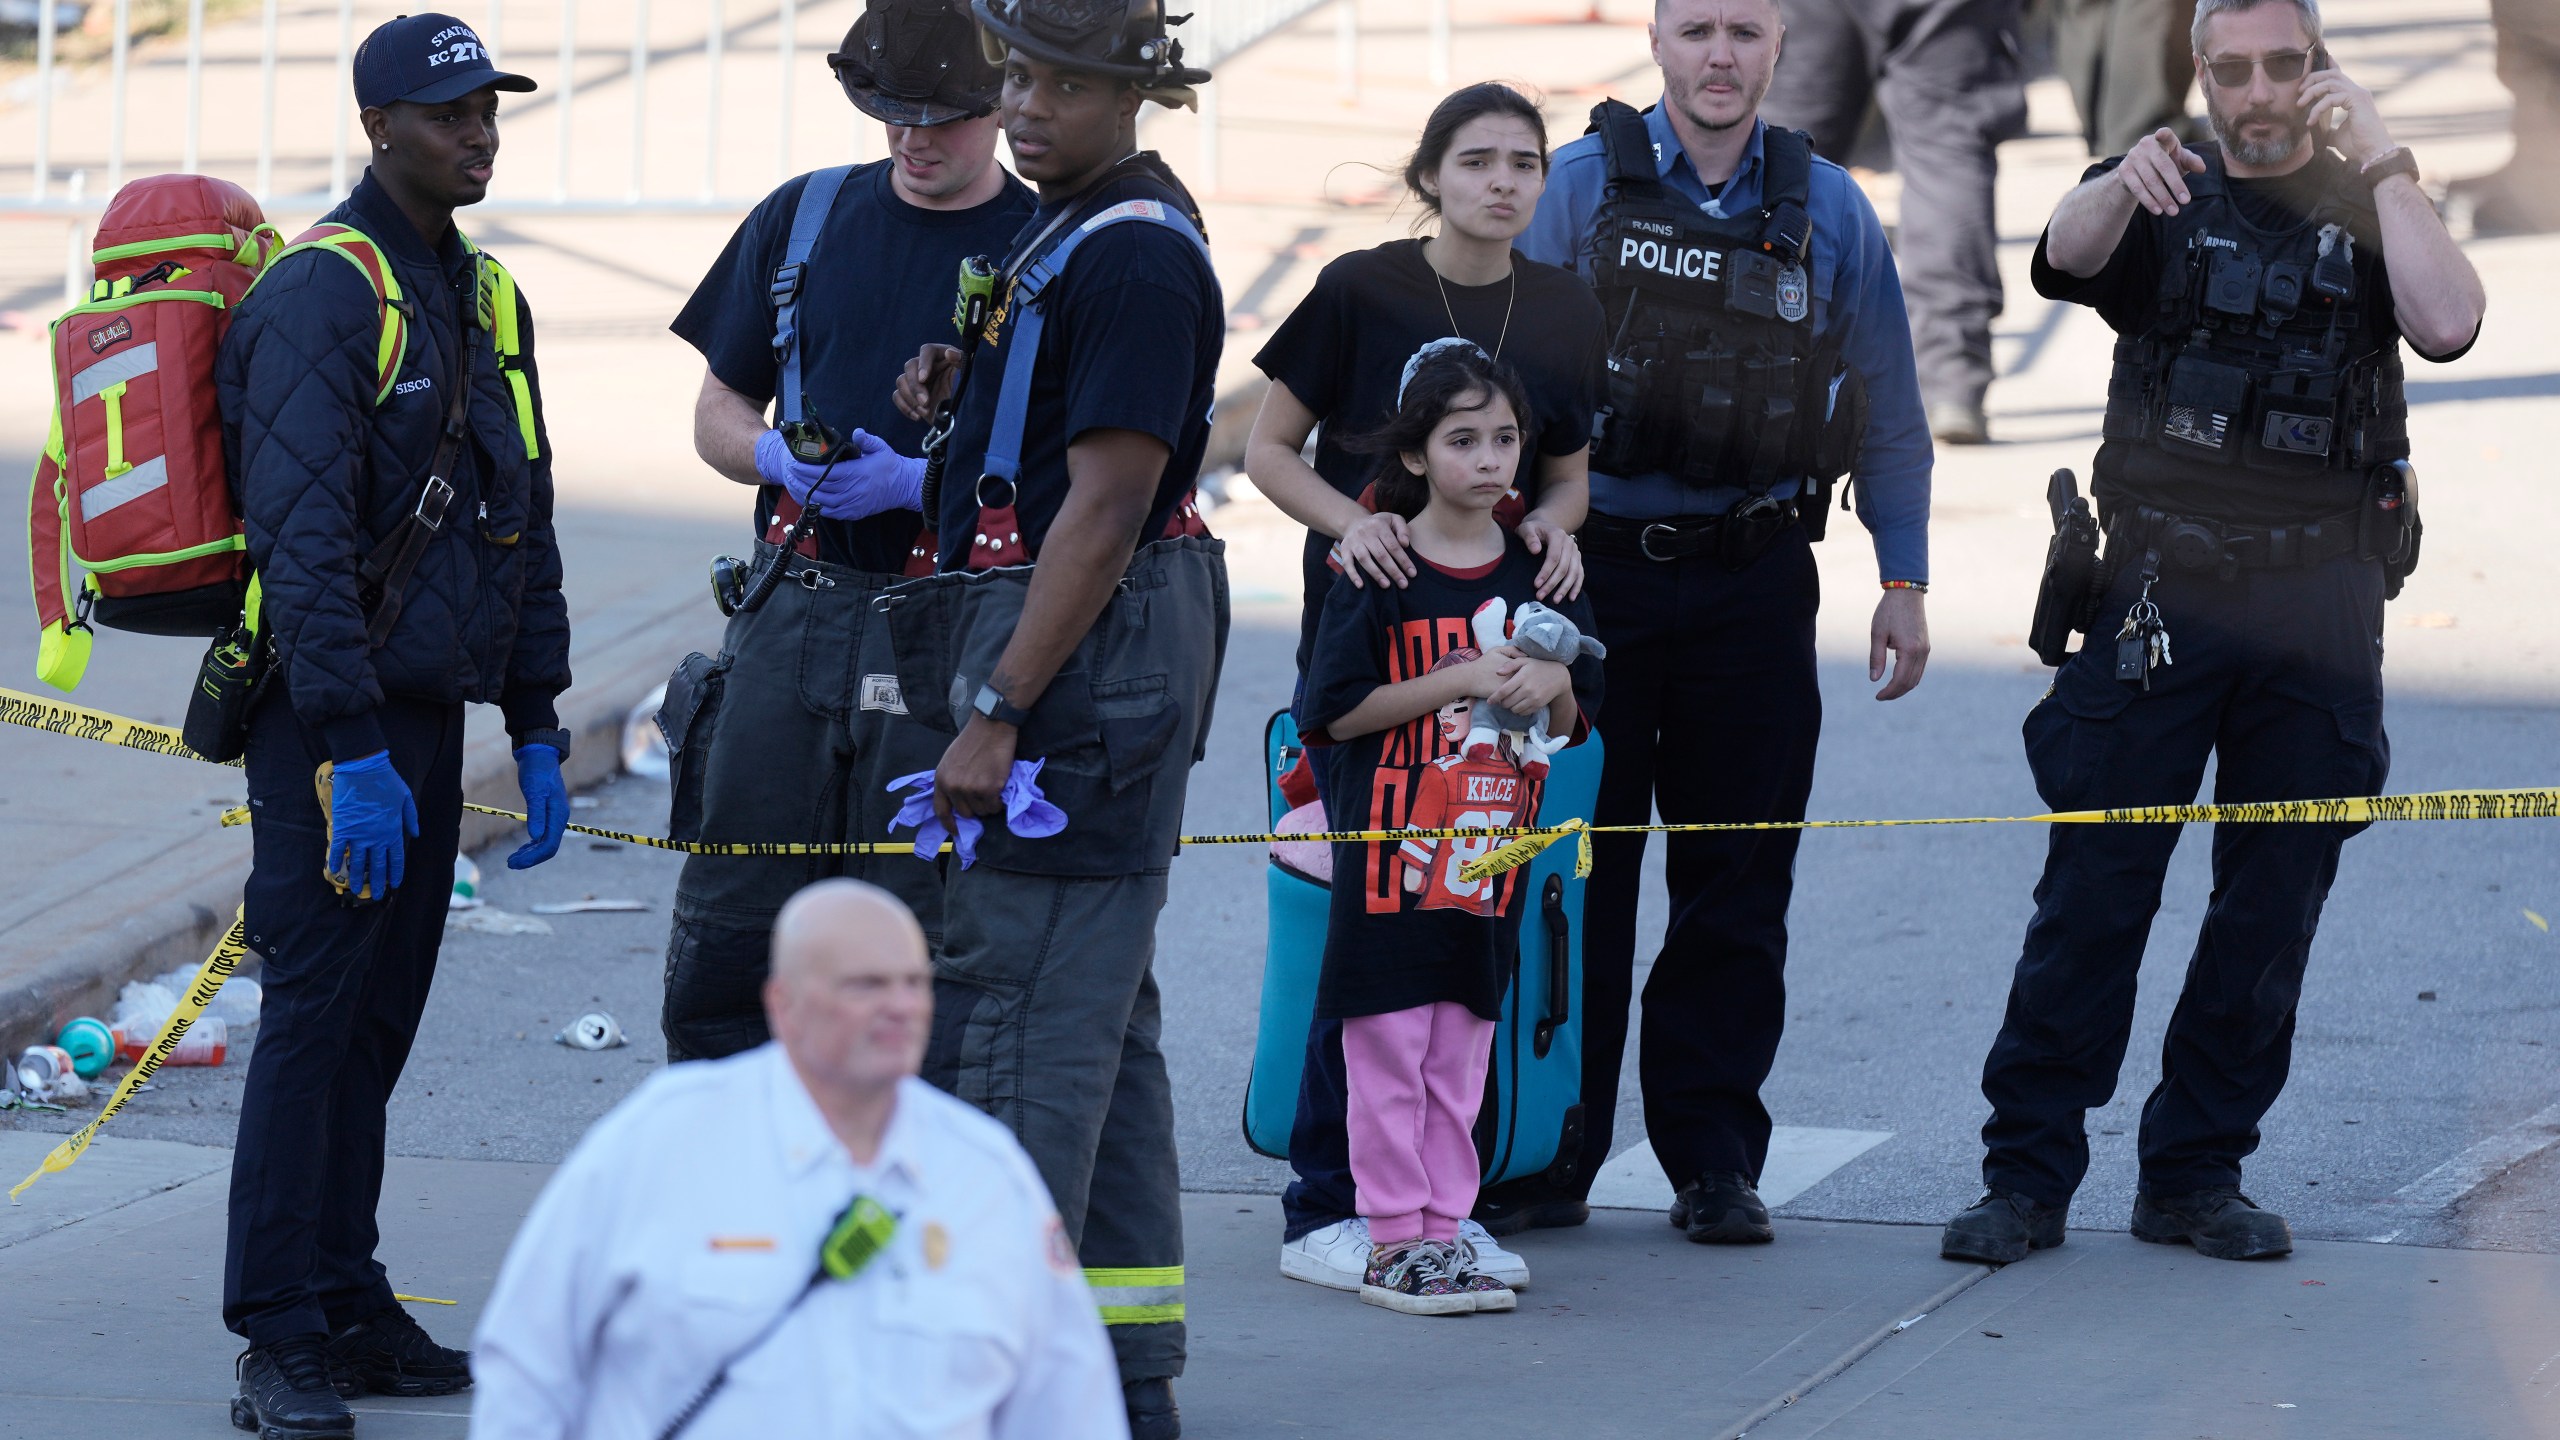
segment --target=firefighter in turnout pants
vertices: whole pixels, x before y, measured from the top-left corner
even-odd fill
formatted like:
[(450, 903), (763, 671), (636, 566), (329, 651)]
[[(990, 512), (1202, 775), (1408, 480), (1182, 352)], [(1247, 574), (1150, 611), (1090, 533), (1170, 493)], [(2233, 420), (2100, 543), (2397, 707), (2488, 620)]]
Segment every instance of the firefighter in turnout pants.
[(1222, 547), (1200, 532), (1189, 497), (1205, 444), (1225, 316), (1194, 202), (1169, 170), (1133, 145), (1135, 115), (1146, 100), (1183, 105), (1207, 73), (1185, 67), (1157, 0), (975, 0), (983, 35), (1004, 66), (999, 108), (1018, 172), (1039, 189), (1039, 210), (995, 269), (996, 290), (959, 348), (932, 345), (908, 365), (898, 396), (910, 416), (946, 415), (950, 429), (924, 503), (938, 521), (941, 573), (884, 596), (910, 719), (945, 739), (938, 766), (904, 791), (926, 850), (952, 834), (927, 1078), (1001, 1118), (1020, 1137), (1051, 1190), (1115, 1343), (1134, 1436), (1160, 1440), (1180, 1434), (1171, 1386), (1186, 1353), (1178, 1169), (1152, 954), (1191, 765), (1202, 753), (1229, 615)]
[[(2119, 335), (2094, 483), (2105, 538), (2102, 598), (2075, 624), (2090, 636), (2024, 723), (2028, 759), (2043, 799), (2056, 810), (2190, 803), (2212, 758), (2218, 804), (2378, 794), (2389, 770), (2380, 678), (2382, 607), (2418, 559), (2399, 341), (2440, 362), (2469, 349), (2483, 315), (2484, 293), (2364, 89), (2327, 64), (2314, 0), (2201, 0), (2193, 44), (2218, 145), (2185, 148), (2167, 128), (2096, 168), (2057, 207), (2032, 262), (2039, 293), (2095, 307)], [(2285, 1081), (2308, 951), (2351, 824), (2281, 823), (2214, 827), (2212, 896), (2164, 1043), (2161, 1079), (2143, 1107), (2132, 1234), (2229, 1260), (2281, 1256), (2292, 1248), (2287, 1223), (2240, 1194), (2241, 1167)], [(2135, 984), (2177, 826), (2055, 826), (2003, 1025), (1984, 1066), (1986, 1195), (1944, 1228), (1946, 1256), (1999, 1264), (2062, 1243), (2068, 1204), (2090, 1161), (2084, 1115), (2112, 1096), (2134, 1018)]]
[[(883, 788), (892, 777), (932, 765), (941, 746), (897, 720), (905, 708), (874, 599), (907, 572), (925, 529), (914, 466), (897, 452), (920, 448), (924, 427), (896, 412), (890, 387), (919, 345), (953, 335), (953, 293), (962, 261), (1003, 247), (1032, 211), (1031, 193), (994, 162), (996, 67), (985, 62), (964, 0), (872, 0), (830, 61), (850, 102), (887, 129), (887, 160), (821, 170), (785, 183), (749, 215), (670, 327), (704, 354), (707, 370), (695, 410), (696, 453), (725, 479), (756, 488), (753, 564), (731, 568), (730, 619), (719, 656), (689, 655), (670, 679), (659, 722), (670, 739), (671, 834), (686, 840), (880, 840), (896, 805)], [(942, 928), (938, 879), (900, 855), (784, 858), (693, 855), (685, 860), (673, 907), (661, 1019), (671, 1061), (722, 1057), (769, 1038), (762, 997), (773, 917), (796, 891), (829, 875), (853, 874), (897, 893), (932, 937)]]

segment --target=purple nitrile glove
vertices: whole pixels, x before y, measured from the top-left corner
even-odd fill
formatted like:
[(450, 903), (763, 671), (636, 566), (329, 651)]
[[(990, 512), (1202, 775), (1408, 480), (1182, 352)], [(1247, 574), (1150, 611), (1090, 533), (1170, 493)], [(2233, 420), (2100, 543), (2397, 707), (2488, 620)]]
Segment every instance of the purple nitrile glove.
[(917, 831), (912, 850), (918, 859), (934, 860), (945, 842), (951, 843), (964, 870), (974, 864), (976, 843), (983, 831), (983, 823), (974, 816), (955, 816), (957, 835), (946, 829), (933, 805), (936, 771), (924, 770), (896, 778), (885, 787), (890, 794), (912, 790), (886, 828), (892, 832), (901, 827), (913, 827)]
[(922, 503), (922, 483), (928, 463), (922, 458), (903, 455), (877, 437), (857, 427), (848, 438), (855, 453), (837, 462), (834, 474), (818, 487), (820, 513), (834, 520), (857, 520), (897, 510), (919, 510)]
[(769, 429), (758, 437), (753, 451), (757, 471), (767, 482), (783, 487), (802, 507), (810, 507), (810, 495), (822, 479), (831, 479), (828, 465), (803, 462), (793, 455), (779, 429)]
[[(919, 771), (894, 779), (885, 788), (891, 793), (910, 792), (887, 828), (915, 827), (914, 853), (921, 859), (933, 859), (947, 839), (965, 870), (974, 864), (976, 844), (983, 833), (983, 822), (972, 816), (955, 816), (956, 834), (946, 829), (933, 807), (936, 771)], [(1046, 759), (1015, 760), (1002, 792), (1007, 830), (1020, 838), (1045, 838), (1060, 833), (1069, 821), (1064, 811), (1046, 799), (1036, 781)]]
[(1014, 835), (1023, 838), (1044, 838), (1057, 834), (1065, 828), (1068, 818), (1060, 808), (1046, 799), (1037, 783), (1037, 778), (1045, 764), (1045, 758), (1034, 760), (1015, 760), (1001, 797), (1005, 806), (1007, 827)]

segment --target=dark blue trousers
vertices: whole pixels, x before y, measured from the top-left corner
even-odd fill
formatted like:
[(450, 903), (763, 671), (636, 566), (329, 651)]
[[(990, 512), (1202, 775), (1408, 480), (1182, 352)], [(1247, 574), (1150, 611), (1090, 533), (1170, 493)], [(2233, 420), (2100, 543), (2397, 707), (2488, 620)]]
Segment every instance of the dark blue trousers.
[(297, 720), (280, 685), (261, 700), (251, 722), (246, 759), (254, 847), (252, 872), (244, 893), (247, 944), (263, 958), (261, 1020), (244, 1087), (230, 1187), (223, 1312), (226, 1325), (256, 1346), (341, 1327), (396, 1304), (385, 1270), (374, 1257), (389, 1100), (408, 1056), (438, 959), (459, 841), (464, 706), (392, 699), (376, 710), (394, 766), (416, 800), (420, 834), (407, 840), (403, 884), (382, 904), (346, 905), (322, 874), (327, 818), (316, 797), (315, 771), (328, 756), (323, 740)]
[[(1820, 578), (1804, 531), (1791, 525), (1756, 563), (1736, 573), (1712, 555), (1663, 561), (1586, 550), (1587, 589), (1604, 642), (1607, 751), (1595, 823), (1715, 822), (1802, 819), (1809, 798), (1822, 711), (1814, 649)], [(1778, 1048), (1785, 1015), (1786, 926), (1798, 831), (1670, 834), (1666, 840), (1669, 924), (1643, 992), (1640, 1073), (1647, 1135), (1666, 1174), (1681, 1186), (1710, 1171), (1760, 1175), (1773, 1126), (1759, 1095)], [(1583, 1196), (1609, 1155), (1633, 990), (1636, 918), (1647, 835), (1619, 833), (1595, 837), (1584, 934), (1584, 1146), (1576, 1184)]]
[[(2218, 757), (2216, 803), (2378, 794), (2389, 772), (2381, 689), (2381, 566), (2345, 558), (2313, 569), (2165, 574), (2151, 592), (2170, 634), (2173, 664), (2153, 671), (2149, 688), (2114, 678), (2115, 630), (2140, 589), (2135, 573), (2116, 578), (2089, 645), (2066, 662), (2023, 726), (2028, 757), (2043, 799), (2056, 810), (2191, 803), (2209, 756)], [(2179, 827), (2055, 825), (2003, 1025), (1986, 1061), (1982, 1087), (1995, 1112), (1984, 1128), (1986, 1183), (2052, 1205), (2067, 1204), (2089, 1165), (2084, 1112), (2109, 1102), (2130, 1037), (2138, 971)], [(2215, 826), (2212, 837), (2213, 894), (2164, 1043), (2161, 1079), (2144, 1106), (2139, 1139), (2141, 1189), (2163, 1197), (2239, 1183), (2240, 1162), (2258, 1146), (2258, 1122), (2284, 1087), (2307, 957), (2343, 842), (2361, 826), (2288, 823)]]

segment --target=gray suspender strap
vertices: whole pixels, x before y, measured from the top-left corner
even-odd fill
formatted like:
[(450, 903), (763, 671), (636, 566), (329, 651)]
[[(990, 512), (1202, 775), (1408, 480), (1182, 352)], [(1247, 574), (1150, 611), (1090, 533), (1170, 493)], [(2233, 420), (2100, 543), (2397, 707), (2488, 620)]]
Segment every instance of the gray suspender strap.
[(780, 368), (776, 389), (777, 420), (786, 423), (803, 419), (805, 401), (798, 327), (799, 302), (805, 266), (842, 187), (854, 166), (836, 166), (809, 174), (794, 211), (782, 260), (771, 281), (770, 293), (775, 312), (774, 353)]

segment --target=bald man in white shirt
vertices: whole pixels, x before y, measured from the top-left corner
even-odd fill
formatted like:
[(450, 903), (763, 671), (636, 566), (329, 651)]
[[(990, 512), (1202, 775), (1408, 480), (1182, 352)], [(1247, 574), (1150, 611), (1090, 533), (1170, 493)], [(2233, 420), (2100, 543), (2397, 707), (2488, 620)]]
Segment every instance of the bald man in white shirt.
[(776, 1041), (728, 1059), (678, 1065), (652, 1078), (590, 1131), (550, 1183), (516, 1238), (476, 1336), (473, 1440), (651, 1440), (781, 1436), (1127, 1440), (1118, 1370), (1082, 1272), (1034, 1166), (1001, 1124), (917, 1080), (933, 1000), (925, 940), (905, 906), (874, 886), (838, 878), (803, 889), (777, 917), (765, 1002)]

